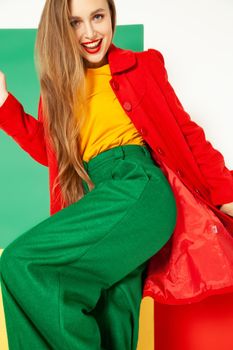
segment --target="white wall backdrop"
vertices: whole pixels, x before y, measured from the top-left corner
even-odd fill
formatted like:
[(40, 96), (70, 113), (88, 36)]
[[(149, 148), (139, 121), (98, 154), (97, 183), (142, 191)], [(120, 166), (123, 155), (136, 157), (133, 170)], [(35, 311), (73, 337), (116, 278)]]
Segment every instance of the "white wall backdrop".
[[(233, 0), (146, 0), (142, 1), (134, 0), (116, 0), (117, 14), (118, 12), (117, 24), (144, 24), (145, 32), (145, 49), (152, 47), (161, 51), (164, 56), (170, 82), (174, 88), (185, 109), (197, 123), (204, 127), (207, 139), (211, 141), (214, 147), (221, 151), (225, 157), (226, 165), (233, 170), (233, 89), (232, 85), (233, 79)], [(0, 0), (0, 28), (36, 28), (38, 23), (45, 0)]]

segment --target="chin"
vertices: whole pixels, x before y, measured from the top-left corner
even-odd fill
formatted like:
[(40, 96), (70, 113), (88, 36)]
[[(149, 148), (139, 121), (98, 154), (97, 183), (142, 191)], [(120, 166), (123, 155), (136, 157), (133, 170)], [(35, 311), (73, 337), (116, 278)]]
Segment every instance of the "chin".
[(91, 67), (95, 68), (96, 66), (96, 68), (103, 65), (108, 63), (107, 60), (106, 55), (100, 58), (101, 59), (91, 61), (86, 58), (84, 58), (84, 60), (86, 67), (92, 68)]

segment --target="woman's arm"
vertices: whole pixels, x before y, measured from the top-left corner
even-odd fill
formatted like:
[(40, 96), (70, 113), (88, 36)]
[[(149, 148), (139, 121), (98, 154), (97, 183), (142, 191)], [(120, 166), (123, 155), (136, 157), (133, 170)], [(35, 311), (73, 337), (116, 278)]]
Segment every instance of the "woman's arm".
[(190, 116), (184, 109), (168, 79), (168, 75), (165, 66), (163, 55), (158, 50), (150, 49), (148, 51), (150, 57), (149, 61), (150, 67), (154, 72), (156, 68), (156, 78), (158, 79), (158, 83), (167, 102), (186, 140), (200, 170), (208, 183), (212, 202), (215, 206), (233, 202), (233, 177), (229, 169), (225, 165), (224, 159), (222, 155), (218, 150), (214, 149), (210, 142), (206, 140), (204, 131), (198, 124), (191, 120)]
[(38, 162), (44, 166), (48, 166), (47, 154), (46, 147), (45, 139), (43, 122), (41, 120), (41, 98), (38, 106), (38, 120), (29, 114), (25, 113), (24, 109), (21, 103), (8, 91), (8, 95), (4, 102), (0, 108), (0, 128), (3, 130), (17, 142), (21, 148), (25, 150), (28, 154)]

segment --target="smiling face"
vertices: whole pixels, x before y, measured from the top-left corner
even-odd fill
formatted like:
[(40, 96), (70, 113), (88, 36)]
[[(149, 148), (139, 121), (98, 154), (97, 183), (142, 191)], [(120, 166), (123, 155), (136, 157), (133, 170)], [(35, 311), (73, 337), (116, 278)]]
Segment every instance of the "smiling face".
[(97, 68), (107, 63), (107, 52), (112, 41), (113, 34), (112, 29), (111, 13), (108, 4), (107, 0), (70, 0), (70, 11), (71, 15), (69, 19), (70, 23), (74, 29), (76, 34), (78, 43), (80, 46), (80, 52), (84, 60), (86, 66), (92, 68)]

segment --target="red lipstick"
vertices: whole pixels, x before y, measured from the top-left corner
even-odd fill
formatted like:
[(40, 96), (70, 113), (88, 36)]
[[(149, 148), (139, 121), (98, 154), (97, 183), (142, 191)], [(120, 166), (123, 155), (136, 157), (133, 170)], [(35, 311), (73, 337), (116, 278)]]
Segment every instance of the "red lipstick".
[[(86, 52), (88, 52), (90, 54), (94, 54), (100, 51), (102, 42), (102, 38), (100, 41), (99, 39), (93, 42), (98, 42), (99, 40), (99, 43), (97, 47), (92, 48), (88, 48), (83, 45), (84, 43), (82, 45)], [(85, 44), (87, 44), (86, 42)]]

